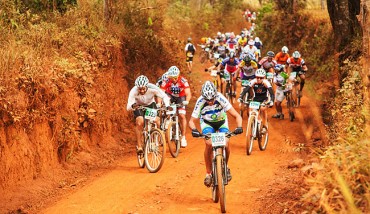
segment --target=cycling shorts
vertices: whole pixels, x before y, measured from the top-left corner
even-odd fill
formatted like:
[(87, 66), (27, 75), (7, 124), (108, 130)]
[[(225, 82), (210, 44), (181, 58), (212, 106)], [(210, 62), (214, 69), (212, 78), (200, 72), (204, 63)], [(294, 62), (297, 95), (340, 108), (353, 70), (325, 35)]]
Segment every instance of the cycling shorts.
[(221, 121), (215, 122), (211, 122), (201, 119), (200, 120), (200, 124), (202, 132), (202, 134), (215, 133), (218, 131), (224, 133), (225, 133), (229, 132), (228, 121), (226, 116), (226, 119)]
[[(180, 97), (176, 97), (169, 95), (171, 99), (170, 100), (171, 103), (180, 104), (184, 103), (183, 102), (184, 100), (185, 102), (186, 98), (185, 96)], [(182, 105), (180, 105), (178, 109), (179, 114), (181, 114), (185, 115), (186, 113), (186, 107)]]
[[(134, 117), (135, 119), (140, 116), (143, 117), (145, 113), (146, 110), (144, 109), (137, 109), (135, 110), (134, 111)], [(156, 103), (154, 102), (149, 105), (145, 106), (146, 107), (154, 109), (157, 109)]]

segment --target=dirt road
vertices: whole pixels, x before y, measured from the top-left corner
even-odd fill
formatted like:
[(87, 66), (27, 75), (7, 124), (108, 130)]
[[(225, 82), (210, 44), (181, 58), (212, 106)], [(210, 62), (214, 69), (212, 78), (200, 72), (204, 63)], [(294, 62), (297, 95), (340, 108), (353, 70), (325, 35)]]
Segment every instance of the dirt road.
[[(189, 130), (187, 134), (188, 147), (182, 150), (177, 159), (167, 153), (165, 162), (161, 170), (157, 173), (150, 173), (145, 169), (139, 168), (134, 153), (119, 164), (118, 167), (102, 175), (75, 192), (52, 204), (40, 212), (43, 213), (208, 213), (220, 213), (220, 204), (212, 202), (211, 189), (204, 186), (203, 181), (205, 174), (205, 167), (203, 159), (204, 142), (200, 139), (193, 139)], [(291, 123), (288, 119), (280, 120), (274, 119), (270, 116), (275, 113), (275, 108), (269, 109), (270, 135), (269, 144), (266, 151), (259, 151), (257, 142), (254, 146), (252, 156), (246, 156), (245, 133), (231, 139), (231, 155), (229, 164), (233, 178), (226, 188), (226, 204), (228, 213), (269, 213), (270, 204), (266, 204), (264, 199), (273, 189), (272, 185), (277, 178), (284, 176), (289, 176), (285, 172), (288, 164), (299, 156), (292, 146), (306, 142), (302, 131), (303, 117), (306, 113), (307, 101), (304, 96), (301, 107), (297, 111), (297, 120)], [(204, 65), (197, 65), (190, 79), (198, 92), (200, 87), (199, 81), (209, 78), (209, 74), (204, 72)], [(235, 121), (230, 118), (230, 126), (232, 130), (236, 127)], [(247, 122), (245, 118), (243, 122), (244, 128)], [(238, 104), (233, 105), (238, 111)], [(187, 112), (189, 116), (192, 109)], [(286, 108), (284, 114), (287, 115)]]

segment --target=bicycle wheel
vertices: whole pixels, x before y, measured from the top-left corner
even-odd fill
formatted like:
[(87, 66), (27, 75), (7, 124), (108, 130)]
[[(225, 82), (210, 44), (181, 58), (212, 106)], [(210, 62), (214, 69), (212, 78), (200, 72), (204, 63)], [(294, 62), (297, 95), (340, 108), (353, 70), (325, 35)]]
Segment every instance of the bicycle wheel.
[(255, 127), (255, 115), (250, 115), (249, 119), (248, 119), (246, 135), (246, 151), (247, 155), (250, 155), (252, 152), (254, 138), (253, 134)]
[(216, 176), (217, 174), (217, 183), (219, 195), (219, 199), (221, 211), (223, 213), (227, 212), (226, 211), (226, 203), (225, 186), (223, 176), (227, 176), (224, 173), (223, 167), (224, 165), (222, 154), (222, 152), (217, 156), (216, 157), (216, 161), (217, 171)]
[(176, 123), (173, 121), (172, 120), (169, 124), (168, 128), (166, 131), (166, 140), (168, 144), (169, 149), (171, 156), (175, 158), (178, 156), (180, 148), (181, 131), (179, 125), (179, 130), (178, 139), (176, 139)]
[[(267, 148), (268, 140), (268, 130), (266, 134), (261, 134), (261, 133), (259, 130), (258, 137), (259, 135), (258, 140), (259, 149), (262, 151), (263, 151)], [(259, 129), (261, 130), (262, 128)]]
[(233, 96), (232, 98), (231, 86), (230, 82), (227, 82), (225, 92), (227, 100), (228, 99), (231, 104), (233, 104), (232, 101)]
[[(219, 190), (217, 185), (215, 185), (215, 180), (216, 180), (214, 176), (217, 176), (214, 173), (212, 174), (213, 178), (212, 176), (213, 181), (212, 192), (212, 199), (214, 203), (218, 203), (219, 201)], [(214, 172), (216, 172), (215, 166), (213, 169), (213, 173)]]
[(145, 151), (144, 155), (145, 159), (145, 164), (149, 172), (154, 173), (160, 170), (164, 162), (165, 157), (166, 145), (165, 139), (162, 132), (159, 129), (155, 128), (151, 130), (150, 135), (150, 139), (147, 143), (145, 147)]
[(294, 114), (294, 101), (293, 101), (291, 92), (289, 92), (286, 97), (287, 101), (287, 106), (289, 114), (289, 118), (291, 122), (293, 121), (295, 117)]

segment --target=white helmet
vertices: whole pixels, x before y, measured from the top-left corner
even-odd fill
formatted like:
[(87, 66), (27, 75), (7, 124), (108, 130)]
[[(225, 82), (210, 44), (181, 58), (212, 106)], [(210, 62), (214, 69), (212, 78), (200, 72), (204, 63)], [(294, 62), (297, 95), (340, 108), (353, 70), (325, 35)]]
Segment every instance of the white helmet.
[(168, 69), (167, 73), (166, 71), (168, 77), (178, 77), (180, 73), (180, 71), (176, 66), (172, 66)]
[(257, 69), (255, 73), (255, 76), (258, 77), (265, 77), (266, 75), (266, 71), (264, 69), (260, 68), (261, 69)]
[(297, 59), (301, 57), (300, 53), (298, 51), (294, 51), (292, 55), (293, 57), (293, 58)]
[(248, 45), (254, 45), (255, 42), (253, 40), (249, 40), (248, 43)]
[(285, 46), (282, 47), (282, 52), (284, 53), (288, 53), (289, 49), (288, 51), (288, 48)]
[(146, 76), (142, 75), (140, 75), (135, 81), (135, 86), (137, 87), (141, 87), (139, 88), (143, 87), (147, 87), (147, 86), (149, 82), (148, 78)]
[(208, 81), (207, 81), (203, 84), (202, 88), (201, 93), (204, 99), (209, 100), (214, 99), (216, 97), (217, 91), (216, 87), (215, 86), (212, 82)]
[(255, 37), (254, 41), (256, 42), (260, 42), (260, 41), (259, 37)]
[(221, 32), (217, 32), (217, 36), (221, 36)]

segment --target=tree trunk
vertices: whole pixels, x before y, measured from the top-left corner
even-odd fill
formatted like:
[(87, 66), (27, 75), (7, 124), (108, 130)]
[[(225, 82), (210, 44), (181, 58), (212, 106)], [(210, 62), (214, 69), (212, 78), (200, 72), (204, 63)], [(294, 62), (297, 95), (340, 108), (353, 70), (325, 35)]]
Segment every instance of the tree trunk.
[(336, 45), (337, 49), (340, 51), (344, 49), (346, 45), (349, 45), (352, 40), (357, 36), (361, 35), (361, 28), (357, 19), (356, 20), (356, 15), (358, 15), (360, 11), (360, 0), (327, 0), (327, 6), (334, 32)]
[(109, 21), (111, 17), (111, 0), (104, 0), (104, 18), (106, 22), (110, 22)]

